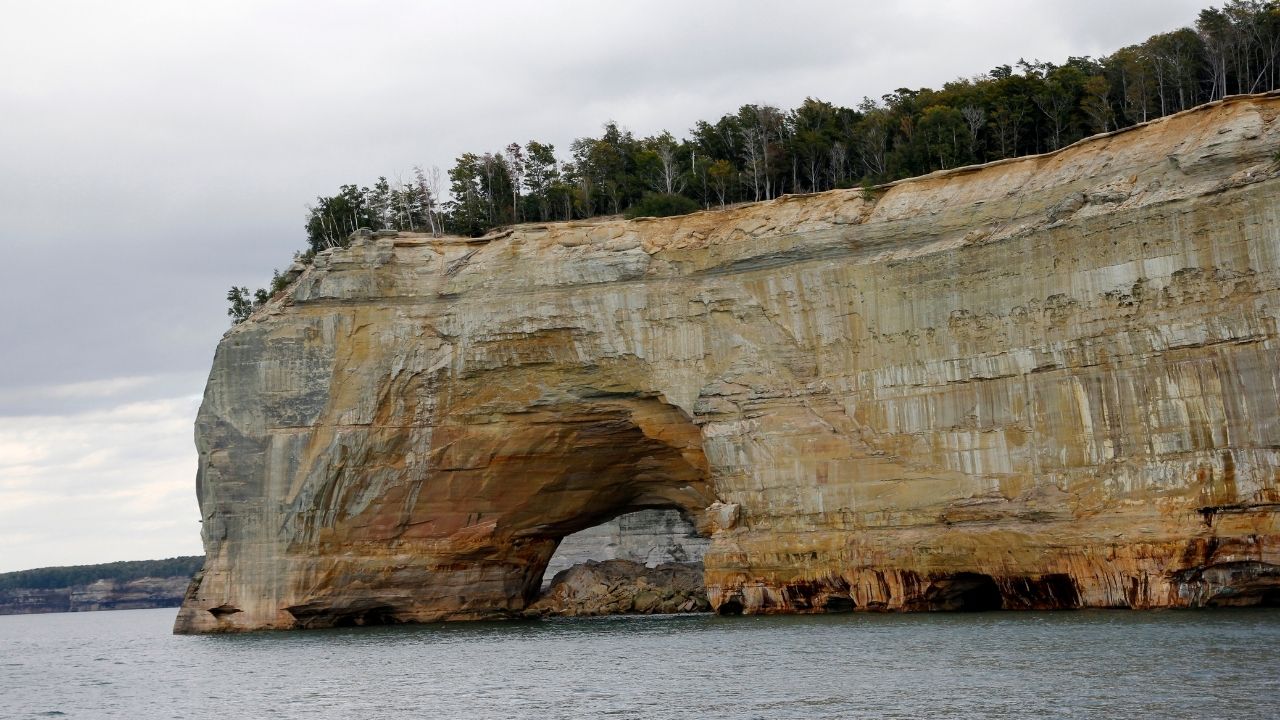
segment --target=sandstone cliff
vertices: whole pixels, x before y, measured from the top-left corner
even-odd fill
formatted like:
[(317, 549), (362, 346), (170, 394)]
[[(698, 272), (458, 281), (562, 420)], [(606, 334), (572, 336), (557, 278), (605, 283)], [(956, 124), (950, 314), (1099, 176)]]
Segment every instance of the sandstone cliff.
[(1280, 579), (1280, 368), (1276, 319), (1280, 308), (1280, 97), (1239, 97), (1043, 155), (899, 182), (872, 193), (838, 191), (668, 219), (522, 226), (481, 239), (378, 236), (320, 255), (284, 294), (223, 337), (196, 425), (206, 566), (188, 593), (175, 630), (201, 632), (518, 615), (533, 600), (559, 538), (643, 507), (680, 509), (711, 539), (704, 572), (711, 605), (722, 612), (1055, 607), (1170, 607), (1277, 602)]

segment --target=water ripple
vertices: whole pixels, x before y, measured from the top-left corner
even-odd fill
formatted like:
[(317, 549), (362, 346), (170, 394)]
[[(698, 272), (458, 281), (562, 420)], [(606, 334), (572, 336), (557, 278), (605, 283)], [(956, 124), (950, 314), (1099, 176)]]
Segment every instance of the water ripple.
[(54, 615), (0, 617), (0, 655), (23, 660), (0, 665), (4, 717), (173, 718), (177, 720), (248, 717), (380, 720), (421, 715), (475, 720), (613, 718), (895, 718), (1158, 717), (1243, 719), (1275, 716), (1280, 679), (1280, 611), (996, 613), (972, 615), (866, 615), (732, 618), (680, 616), (412, 626), (206, 637), (171, 636), (172, 609)]

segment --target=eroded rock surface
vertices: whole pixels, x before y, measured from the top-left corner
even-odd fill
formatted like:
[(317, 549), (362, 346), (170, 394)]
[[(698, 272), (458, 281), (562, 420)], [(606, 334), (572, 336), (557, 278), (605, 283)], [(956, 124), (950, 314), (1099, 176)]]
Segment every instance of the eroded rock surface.
[(638, 562), (622, 559), (613, 559), (600, 562), (588, 561), (563, 570), (552, 579), (549, 589), (524, 613), (530, 616), (592, 616), (618, 614), (651, 614), (705, 612), (711, 609), (703, 580), (704, 568), (701, 562), (684, 563), (674, 562), (651, 567)]
[(875, 193), (837, 191), (667, 219), (520, 226), (486, 238), (370, 237), (320, 256), (284, 294), (223, 337), (196, 425), (206, 565), (176, 621), (180, 633), (517, 616), (536, 599), (546, 563), (564, 536), (639, 508), (679, 508), (711, 541), (704, 567), (710, 605), (726, 613), (1029, 607), (1174, 607), (1275, 602), (1280, 550), (1280, 367), (1276, 317), (1280, 304), (1280, 98), (1239, 97), (1045, 155), (903, 181)]

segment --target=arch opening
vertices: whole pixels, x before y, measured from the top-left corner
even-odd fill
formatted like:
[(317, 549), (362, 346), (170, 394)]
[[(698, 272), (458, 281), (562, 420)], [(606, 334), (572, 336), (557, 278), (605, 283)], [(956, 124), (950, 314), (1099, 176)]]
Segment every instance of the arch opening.
[(702, 559), (709, 541), (681, 508), (650, 508), (625, 513), (596, 526), (562, 538), (543, 575), (540, 595), (529, 608), (539, 615), (663, 614), (708, 611), (710, 607), (706, 589)]
[(568, 535), (561, 539), (544, 572), (542, 586), (545, 591), (557, 574), (582, 563), (624, 560), (652, 568), (669, 563), (701, 563), (710, 540), (699, 532), (693, 519), (678, 508), (651, 508), (624, 513), (600, 524)]
[[(673, 510), (686, 533), (697, 536), (707, 508), (716, 502), (699, 426), (678, 408), (654, 396), (581, 391), (560, 393), (557, 400), (497, 412), (492, 406), (451, 407), (431, 433), (429, 446), (412, 452), (418, 460), (403, 460), (412, 448), (403, 445), (401, 458), (360, 478), (400, 471), (400, 463), (417, 462), (423, 469), (410, 480), (390, 483), (381, 494), (357, 498), (356, 492), (368, 492), (367, 484), (337, 487), (327, 498), (336, 509), (360, 503), (360, 512), (346, 515), (335, 509), (336, 523), (324, 528), (325, 539), (339, 538), (343, 547), (361, 550), (336, 556), (308, 578), (309, 584), (284, 607), (299, 628), (508, 617), (535, 614), (549, 562), (564, 538), (637, 511)], [(644, 567), (645, 572), (661, 572), (671, 582), (703, 584), (703, 569)], [(690, 537), (668, 554), (689, 554)], [(637, 598), (647, 608), (650, 597)]]
[[(534, 606), (557, 574), (585, 562), (614, 563), (592, 572), (611, 574), (613, 583), (645, 578), (650, 586), (672, 582), (680, 597), (695, 594), (703, 597), (695, 605), (705, 606), (701, 560), (708, 541), (700, 528), (706, 508), (716, 501), (703, 448), (701, 431), (683, 411), (654, 397), (585, 394), (578, 403), (556, 405), (511, 417), (486, 472), (510, 480), (502, 498), (505, 511), (494, 520), (500, 534), (525, 550), (515, 560), (522, 564), (521, 593), (524, 608)], [(665, 567), (687, 563), (688, 567)], [(696, 577), (697, 593), (691, 586)]]

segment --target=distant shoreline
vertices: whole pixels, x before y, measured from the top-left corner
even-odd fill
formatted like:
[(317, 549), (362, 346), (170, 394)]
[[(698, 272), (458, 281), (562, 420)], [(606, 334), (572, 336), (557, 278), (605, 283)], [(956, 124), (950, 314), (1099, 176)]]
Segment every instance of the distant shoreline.
[(183, 556), (163, 560), (125, 561), (92, 565), (40, 568), (0, 574), (0, 615), (37, 614), (179, 607), (192, 576), (203, 565), (203, 556)]

